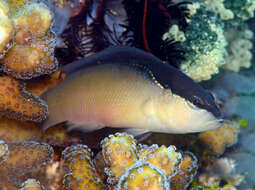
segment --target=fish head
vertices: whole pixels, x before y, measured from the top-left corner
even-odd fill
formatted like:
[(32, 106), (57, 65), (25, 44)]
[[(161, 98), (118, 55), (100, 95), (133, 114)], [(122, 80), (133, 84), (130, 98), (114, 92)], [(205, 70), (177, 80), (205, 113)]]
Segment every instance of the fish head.
[[(216, 117), (212, 112), (202, 108), (196, 105), (195, 103), (188, 100), (167, 90), (155, 102), (155, 111), (157, 118), (161, 122), (163, 127), (162, 131), (169, 133), (190, 133), (199, 132), (216, 129), (223, 125), (223, 119)], [(198, 100), (193, 100), (196, 101)]]

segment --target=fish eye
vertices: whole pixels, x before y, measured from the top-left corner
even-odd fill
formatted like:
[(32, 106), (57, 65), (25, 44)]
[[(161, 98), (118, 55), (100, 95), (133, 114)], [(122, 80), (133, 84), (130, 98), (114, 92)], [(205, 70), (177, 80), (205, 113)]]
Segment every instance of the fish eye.
[(193, 104), (200, 106), (198, 105), (204, 105), (204, 101), (199, 97), (197, 96), (193, 96), (192, 99)]

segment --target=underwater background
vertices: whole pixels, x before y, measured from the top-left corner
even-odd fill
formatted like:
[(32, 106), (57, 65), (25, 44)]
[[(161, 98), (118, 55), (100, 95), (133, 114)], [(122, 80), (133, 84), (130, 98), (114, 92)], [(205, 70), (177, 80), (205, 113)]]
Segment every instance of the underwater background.
[[(255, 70), (254, 62), (255, 0), (192, 0), (188, 1), (172, 0), (0, 0), (0, 190), (33, 189), (60, 190), (99, 189), (132, 190), (145, 189), (154, 190), (209, 189), (250, 190), (255, 189)], [(41, 96), (46, 91), (59, 85), (66, 77), (66, 73), (62, 72), (63, 67), (81, 59), (86, 58), (112, 46), (118, 45), (139, 48), (181, 71), (212, 93), (216, 102), (224, 114), (224, 123), (219, 129), (194, 133), (175, 134), (152, 132), (136, 136), (122, 132), (125, 130), (109, 128), (88, 133), (77, 130), (68, 130), (68, 126), (63, 123), (58, 124), (46, 130), (42, 130), (41, 123), (49, 117), (48, 106)]]

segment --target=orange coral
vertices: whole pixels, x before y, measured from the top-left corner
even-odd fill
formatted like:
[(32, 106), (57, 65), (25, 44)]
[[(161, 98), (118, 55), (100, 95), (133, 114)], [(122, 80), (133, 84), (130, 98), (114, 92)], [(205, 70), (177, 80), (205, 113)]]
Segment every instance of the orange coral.
[(11, 119), (4, 117), (0, 117), (0, 139), (1, 139), (7, 142), (20, 142), (30, 140), (34, 140), (39, 141), (41, 137), (41, 128), (34, 123), (33, 122), (23, 121), (19, 121)]
[(145, 189), (148, 190), (167, 190), (169, 189), (169, 185), (167, 179), (164, 174), (165, 173), (161, 172), (149, 164), (143, 164), (136, 166), (129, 170), (127, 174), (121, 178), (117, 187), (116, 190), (124, 190), (122, 189), (129, 190)]
[(173, 146), (166, 147), (164, 146), (159, 147), (156, 145), (154, 145), (147, 148), (144, 148), (141, 152), (139, 158), (148, 162), (162, 170), (165, 171), (166, 176), (167, 178), (174, 174), (176, 171), (181, 161), (181, 154), (176, 152), (176, 148)]
[(46, 118), (47, 114), (47, 107), (45, 103), (37, 97), (29, 93), (24, 90), (24, 84), (8, 76), (1, 76), (0, 79), (0, 114), (6, 116), (10, 118), (21, 120), (28, 120), (37, 122), (41, 122), (42, 121)]
[(40, 38), (46, 35), (50, 28), (53, 18), (53, 17), (49, 9), (44, 4), (40, 3), (27, 3), (22, 9), (18, 9), (20, 10), (13, 16), (15, 25), (17, 32), (15, 39), (16, 43), (22, 44), (32, 39), (33, 38)]
[(79, 141), (80, 140), (72, 136), (67, 134), (67, 127), (63, 124), (58, 124), (46, 130), (46, 131), (42, 133), (42, 141), (52, 145), (65, 146)]
[(23, 79), (29, 79), (45, 74), (49, 74), (53, 72), (57, 69), (58, 65), (56, 60), (54, 56), (55, 39), (48, 36), (43, 39), (37, 39), (32, 41), (31, 44), (16, 44), (8, 51), (3, 59), (3, 71), (8, 74), (16, 78)]
[(113, 179), (117, 180), (124, 174), (127, 169), (133, 165), (137, 161), (138, 157), (136, 151), (136, 140), (131, 136), (130, 135), (117, 133), (114, 137), (114, 135), (110, 135), (109, 138), (106, 138), (101, 142), (102, 146), (102, 151), (104, 159), (109, 168), (111, 172), (109, 173), (110, 177), (113, 177)]
[(218, 156), (219, 156), (224, 152), (225, 148), (231, 146), (237, 142), (237, 140), (239, 132), (239, 126), (238, 126), (231, 122), (225, 122), (220, 128), (215, 130), (203, 132), (204, 133), (200, 133), (199, 138), (201, 142), (207, 146)]
[(100, 179), (97, 174), (95, 168), (93, 161), (91, 159), (91, 154), (90, 150), (87, 146), (83, 145), (77, 145), (69, 147), (68, 147), (63, 151), (62, 156), (63, 154), (64, 168), (65, 174), (63, 177), (63, 189), (70, 190), (81, 190), (85, 189), (94, 190), (100, 190), (103, 188)]
[(42, 168), (52, 159), (53, 153), (53, 149), (49, 145), (32, 142), (24, 142), (20, 143), (6, 143), (8, 146), (8, 155), (5, 160), (1, 165), (0, 170), (0, 186), (11, 185), (9, 184), (19, 187), (23, 181), (33, 176), (42, 177), (42, 175), (46, 171)]
[(195, 175), (198, 167), (197, 166), (197, 159), (193, 154), (189, 152), (185, 152), (184, 154), (183, 152), (183, 159), (180, 165), (179, 171), (178, 171), (176, 175), (174, 175), (171, 179), (171, 185), (170, 183), (171, 190), (183, 190), (187, 189), (187, 186), (192, 182), (193, 178)]
[(49, 89), (54, 87), (61, 83), (64, 80), (65, 76), (66, 75), (59, 70), (54, 73), (50, 75), (43, 78), (44, 79), (38, 78), (31, 80), (27, 81), (26, 86), (26, 91), (27, 91), (37, 96), (38, 96), (42, 95), (45, 91), (49, 90)]

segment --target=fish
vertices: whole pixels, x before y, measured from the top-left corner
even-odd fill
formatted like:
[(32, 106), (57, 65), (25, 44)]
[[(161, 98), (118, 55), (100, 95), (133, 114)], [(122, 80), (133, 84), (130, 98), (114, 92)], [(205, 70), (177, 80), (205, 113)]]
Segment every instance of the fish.
[(211, 93), (206, 90), (201, 86), (176, 68), (162, 61), (151, 54), (136, 48), (124, 46), (114, 46), (80, 60), (74, 62), (66, 65), (62, 68), (62, 72), (66, 74), (66, 78), (57, 86), (45, 92), (41, 97), (48, 104), (49, 115), (45, 122), (41, 124), (44, 130), (63, 122), (71, 124), (69, 129), (80, 129), (87, 132), (95, 131), (107, 127), (126, 129), (131, 133), (156, 132), (178, 134), (192, 133), (216, 129), (220, 127), (222, 123), (222, 113), (215, 101)]

